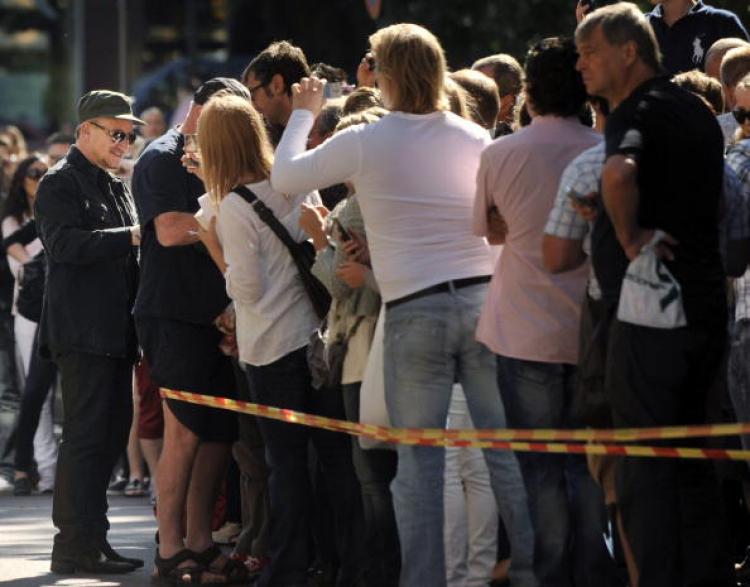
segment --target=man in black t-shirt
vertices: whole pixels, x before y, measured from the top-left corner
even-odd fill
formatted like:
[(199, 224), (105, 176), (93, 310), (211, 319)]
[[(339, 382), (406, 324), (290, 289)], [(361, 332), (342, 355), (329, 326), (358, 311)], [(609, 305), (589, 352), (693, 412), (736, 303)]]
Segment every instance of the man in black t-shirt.
[[(199, 208), (197, 199), (205, 190), (201, 181), (182, 166), (186, 136), (195, 133), (202, 106), (219, 90), (251, 99), (248, 90), (235, 79), (215, 78), (205, 83), (196, 91), (188, 114), (181, 128), (171, 130), (151, 143), (141, 156), (134, 170), (133, 189), (142, 229), (141, 256), (141, 278), (134, 310), (139, 341), (151, 369), (151, 378), (160, 387), (224, 397), (234, 397), (235, 383), (231, 360), (218, 349), (222, 336), (215, 323), (229, 305), (224, 279), (198, 238), (198, 224), (194, 216)], [(160, 543), (155, 563), (159, 574), (182, 580), (182, 573), (177, 567), (199, 567), (200, 582), (242, 578), (245, 567), (228, 560), (212, 546), (210, 523), (215, 494), (226, 466), (230, 447), (237, 434), (236, 416), (232, 413), (167, 399), (164, 405), (164, 443), (157, 472), (159, 533)], [(187, 535), (183, 541), (183, 514), (187, 508)]]
[[(602, 178), (603, 213), (599, 214), (592, 232), (592, 260), (605, 302), (615, 309), (627, 266), (660, 229), (669, 235), (657, 246), (657, 252), (680, 286), (688, 326), (672, 329), (649, 328), (615, 320), (611, 328), (607, 359), (606, 385), (616, 427), (656, 427), (705, 423), (707, 395), (719, 373), (725, 348), (726, 307), (718, 233), (719, 210), (723, 173), (723, 139), (715, 118), (700, 100), (657, 75), (661, 67), (655, 36), (644, 16), (632, 3), (622, 3), (597, 10), (583, 20), (576, 32), (580, 69), (589, 94), (606, 97), (612, 109), (605, 131), (607, 157)], [(705, 461), (641, 459), (623, 459), (616, 476), (618, 505), (639, 573), (640, 587), (675, 585), (733, 585), (722, 519), (718, 486), (712, 463)]]

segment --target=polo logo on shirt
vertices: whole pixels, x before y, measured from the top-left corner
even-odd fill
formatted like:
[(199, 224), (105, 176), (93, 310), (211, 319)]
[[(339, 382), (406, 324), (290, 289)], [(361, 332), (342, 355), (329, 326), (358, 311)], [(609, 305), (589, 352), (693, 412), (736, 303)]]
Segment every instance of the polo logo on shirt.
[(696, 65), (702, 65), (705, 54), (705, 50), (702, 44), (701, 38), (698, 36), (696, 36), (693, 41), (693, 53), (692, 62)]

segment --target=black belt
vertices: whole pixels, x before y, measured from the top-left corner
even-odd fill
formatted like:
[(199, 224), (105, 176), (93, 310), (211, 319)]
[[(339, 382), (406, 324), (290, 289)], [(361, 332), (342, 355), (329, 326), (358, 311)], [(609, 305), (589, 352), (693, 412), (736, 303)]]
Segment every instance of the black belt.
[(449, 281), (435, 285), (400, 298), (385, 303), (386, 308), (389, 309), (409, 301), (433, 294), (447, 292), (451, 291), (451, 288), (458, 289), (491, 281), (491, 276), (487, 275), (477, 277), (467, 278)]

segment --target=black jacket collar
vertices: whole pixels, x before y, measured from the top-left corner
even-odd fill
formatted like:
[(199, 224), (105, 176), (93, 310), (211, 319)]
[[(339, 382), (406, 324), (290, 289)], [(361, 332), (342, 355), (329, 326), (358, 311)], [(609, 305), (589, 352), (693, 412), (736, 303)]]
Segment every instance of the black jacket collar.
[(90, 162), (77, 147), (72, 145), (67, 156), (67, 161), (75, 168), (83, 173), (96, 177), (99, 173), (104, 170)]

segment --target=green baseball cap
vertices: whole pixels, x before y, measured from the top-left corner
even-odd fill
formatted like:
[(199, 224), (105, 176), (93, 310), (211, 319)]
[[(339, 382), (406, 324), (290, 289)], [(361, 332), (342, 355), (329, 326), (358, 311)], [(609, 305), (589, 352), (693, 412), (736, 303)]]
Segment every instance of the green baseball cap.
[(130, 121), (137, 125), (146, 125), (147, 123), (133, 115), (130, 98), (121, 93), (107, 90), (93, 90), (83, 95), (78, 101), (77, 106), (78, 120), (79, 124), (91, 119), (99, 117), (107, 117)]

